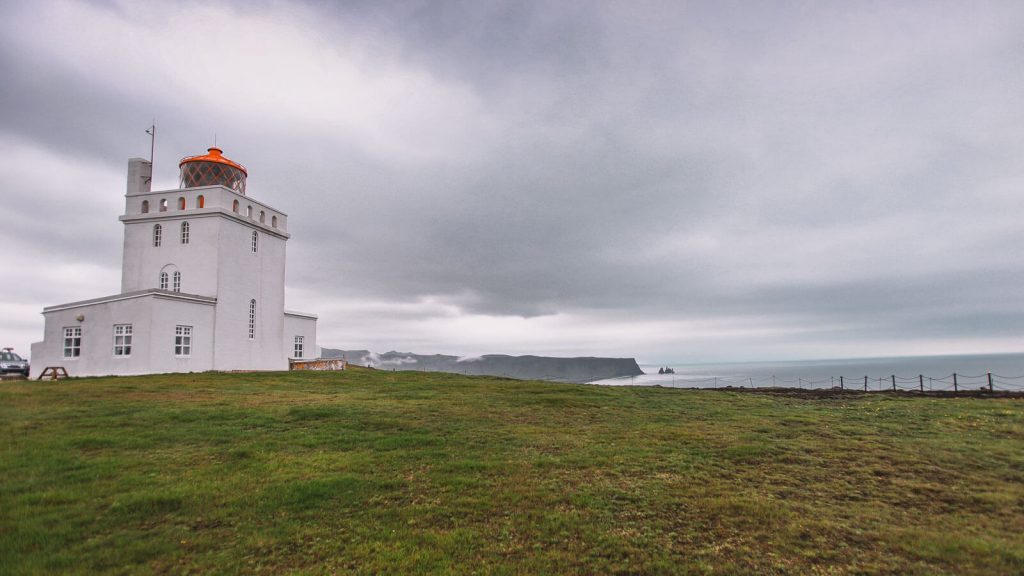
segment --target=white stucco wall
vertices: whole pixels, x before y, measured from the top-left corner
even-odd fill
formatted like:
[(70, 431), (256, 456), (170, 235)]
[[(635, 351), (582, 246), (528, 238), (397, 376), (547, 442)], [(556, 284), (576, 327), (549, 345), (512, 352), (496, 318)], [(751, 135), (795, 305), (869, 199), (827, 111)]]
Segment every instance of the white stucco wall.
[(303, 359), (314, 359), (320, 357), (320, 350), (317, 344), (317, 320), (315, 316), (293, 312), (284, 312), (284, 352), (287, 358), (294, 358), (294, 345), (296, 336), (303, 336)]
[[(239, 227), (258, 231), (262, 235), (287, 240), (287, 215), (221, 186), (130, 194), (126, 196), (126, 213), (119, 218), (124, 224), (122, 271), (122, 293), (158, 287), (160, 272), (165, 269), (181, 271), (182, 277), (182, 292), (217, 296), (222, 276), (218, 272), (225, 259), (241, 257), (243, 251), (248, 249), (248, 243), (239, 244), (234, 228)], [(182, 244), (181, 226), (184, 221), (189, 223), (189, 244)], [(161, 225), (161, 246), (154, 246), (154, 227)], [(141, 204), (145, 199), (150, 202), (149, 212), (143, 214)], [(168, 211), (159, 211), (160, 200), (168, 200)], [(234, 201), (240, 199), (239, 213), (232, 211)], [(185, 210), (178, 209), (180, 198), (185, 200)], [(197, 208), (200, 195), (204, 200), (204, 208)], [(252, 218), (245, 216), (251, 206), (253, 211)], [(274, 216), (278, 218), (276, 228), (273, 224)], [(225, 229), (231, 236), (225, 238)], [(264, 222), (259, 221), (261, 211)]]
[[(45, 312), (44, 341), (32, 345), (31, 377), (36, 377), (46, 366), (64, 366), (71, 376), (140, 374), (151, 373), (203, 371), (213, 369), (213, 345), (214, 303), (185, 295), (152, 294), (123, 296), (106, 302), (80, 304)], [(114, 357), (114, 326), (118, 324), (132, 324), (132, 351), (128, 357)], [(192, 351), (189, 357), (174, 357), (175, 329), (177, 325), (193, 326)], [(75, 326), (82, 328), (80, 357), (64, 357), (63, 337), (64, 328)]]
[[(268, 370), (287, 370), (287, 357), (283, 355), (281, 343), (284, 336), (284, 318), (285, 239), (248, 224), (230, 220), (222, 223), (220, 234), (220, 250), (218, 254), (217, 276), (218, 280), (217, 335), (218, 345), (215, 364), (217, 370), (251, 369)], [(250, 299), (256, 301), (255, 335), (251, 340), (248, 336), (249, 310)], [(257, 252), (251, 250), (252, 234), (255, 230), (258, 235)]]
[[(167, 269), (169, 276), (174, 269), (182, 273), (181, 292), (217, 296), (217, 249), (221, 220), (215, 212), (188, 216), (176, 216), (138, 222), (126, 222), (124, 233), (124, 255), (122, 269), (122, 293), (158, 287), (160, 272)], [(181, 227), (183, 222), (189, 222), (189, 244), (181, 244)], [(160, 224), (162, 231), (161, 246), (153, 246), (153, 228)]]

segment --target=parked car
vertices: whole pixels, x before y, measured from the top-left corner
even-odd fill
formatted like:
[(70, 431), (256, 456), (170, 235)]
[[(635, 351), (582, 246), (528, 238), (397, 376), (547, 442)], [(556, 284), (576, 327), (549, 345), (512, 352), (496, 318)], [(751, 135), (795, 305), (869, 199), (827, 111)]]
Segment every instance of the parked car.
[(22, 358), (10, 348), (4, 348), (0, 353), (0, 373), (19, 373), (28, 378), (30, 366), (28, 361)]

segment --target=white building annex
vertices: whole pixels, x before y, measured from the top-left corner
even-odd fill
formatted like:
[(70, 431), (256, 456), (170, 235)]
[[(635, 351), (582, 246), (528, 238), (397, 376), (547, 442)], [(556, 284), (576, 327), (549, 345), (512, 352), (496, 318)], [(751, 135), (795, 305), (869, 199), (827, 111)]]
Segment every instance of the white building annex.
[(48, 366), (63, 366), (71, 376), (117, 375), (218, 370), (288, 370), (289, 360), (317, 358), (316, 315), (285, 310), (285, 269), (288, 215), (246, 195), (247, 169), (223, 156), (220, 149), (211, 147), (206, 155), (185, 158), (180, 162), (181, 188), (151, 192), (152, 163), (140, 158), (129, 159), (125, 213), (119, 218), (124, 225), (121, 294), (47, 307), (43, 311), (45, 324), (43, 341), (31, 345), (31, 376), (37, 376)]

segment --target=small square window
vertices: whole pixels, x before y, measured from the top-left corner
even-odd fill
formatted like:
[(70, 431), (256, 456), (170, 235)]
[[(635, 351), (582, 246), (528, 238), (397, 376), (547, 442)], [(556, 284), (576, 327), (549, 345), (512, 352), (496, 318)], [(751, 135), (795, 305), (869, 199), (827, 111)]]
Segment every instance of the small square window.
[(191, 355), (192, 337), (193, 326), (188, 326), (178, 325), (175, 329), (175, 342), (174, 353), (176, 357), (187, 357)]
[(126, 357), (131, 355), (133, 331), (133, 325), (129, 324), (124, 324), (120, 325), (114, 325), (114, 340), (113, 355), (116, 357)]
[(80, 357), (82, 330), (79, 325), (74, 327), (64, 327), (63, 354), (64, 358), (75, 358)]

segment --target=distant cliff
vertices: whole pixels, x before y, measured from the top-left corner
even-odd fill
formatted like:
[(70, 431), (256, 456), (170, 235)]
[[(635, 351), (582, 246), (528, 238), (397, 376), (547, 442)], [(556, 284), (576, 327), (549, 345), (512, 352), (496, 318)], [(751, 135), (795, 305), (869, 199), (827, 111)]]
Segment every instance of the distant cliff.
[(344, 356), (349, 363), (386, 370), (409, 370), (446, 372), (463, 374), (501, 376), (519, 379), (526, 379), (581, 383), (602, 379), (644, 374), (633, 358), (609, 358), (587, 357), (565, 358), (530, 356), (486, 355), (478, 357), (461, 357), (446, 355), (423, 355), (393, 351), (379, 354), (364, 350), (343, 350), (322, 348), (321, 356), (325, 358)]

